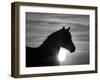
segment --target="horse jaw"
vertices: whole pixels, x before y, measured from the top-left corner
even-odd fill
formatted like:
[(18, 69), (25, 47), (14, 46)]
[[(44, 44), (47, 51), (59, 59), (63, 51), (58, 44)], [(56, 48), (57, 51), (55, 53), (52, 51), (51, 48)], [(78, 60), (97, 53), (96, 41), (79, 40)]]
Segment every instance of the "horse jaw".
[(62, 47), (61, 46), (57, 57), (59, 62), (64, 62), (66, 59), (66, 55), (70, 53), (68, 50)]

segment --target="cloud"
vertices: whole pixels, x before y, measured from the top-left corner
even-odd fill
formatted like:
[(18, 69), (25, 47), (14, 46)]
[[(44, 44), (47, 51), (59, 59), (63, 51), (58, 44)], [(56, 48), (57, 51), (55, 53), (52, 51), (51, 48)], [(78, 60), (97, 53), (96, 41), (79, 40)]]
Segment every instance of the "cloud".
[(88, 65), (89, 61), (89, 15), (82, 15), (66, 14), (57, 14), (41, 13), (26, 13), (26, 46), (35, 47), (39, 47), (50, 34), (62, 28), (63, 25), (66, 25), (66, 28), (70, 26), (71, 26), (70, 33), (71, 31), (72, 38), (74, 43), (76, 47), (76, 50), (74, 54), (70, 56), (67, 57), (70, 59), (67, 59), (73, 62), (67, 62), (67, 61), (63, 64), (82, 64), (87, 63)]

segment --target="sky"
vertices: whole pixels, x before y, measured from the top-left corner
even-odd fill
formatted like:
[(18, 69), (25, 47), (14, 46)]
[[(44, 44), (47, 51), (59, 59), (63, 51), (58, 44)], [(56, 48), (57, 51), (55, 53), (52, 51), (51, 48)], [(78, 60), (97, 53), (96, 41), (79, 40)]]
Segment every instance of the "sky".
[(60, 64), (63, 65), (68, 65), (85, 64), (89, 64), (89, 15), (83, 15), (67, 14), (62, 14), (40, 13), (36, 13), (26, 12), (26, 46), (33, 47), (39, 47), (47, 37), (47, 36), (56, 31), (61, 29), (64, 25), (66, 29), (67, 28), (70, 26), (70, 32), (72, 36), (72, 39), (76, 47), (76, 51), (70, 55), (67, 55), (67, 57), (65, 61)]

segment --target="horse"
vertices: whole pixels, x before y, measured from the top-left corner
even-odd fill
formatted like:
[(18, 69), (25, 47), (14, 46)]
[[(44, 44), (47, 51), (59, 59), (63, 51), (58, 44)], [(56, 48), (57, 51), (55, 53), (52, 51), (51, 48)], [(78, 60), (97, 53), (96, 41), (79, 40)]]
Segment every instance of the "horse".
[(48, 66), (55, 66), (59, 65), (59, 61), (57, 60), (57, 56), (59, 52), (60, 48), (61, 47), (62, 47), (70, 51), (71, 53), (75, 51), (75, 46), (72, 40), (72, 38), (71, 34), (69, 30), (70, 30), (70, 27), (66, 29), (64, 28), (66, 27), (62, 26), (64, 27), (59, 30), (54, 32), (48, 36), (45, 40), (40, 46), (36, 48), (28, 47), (26, 45), (26, 67), (33, 67)]

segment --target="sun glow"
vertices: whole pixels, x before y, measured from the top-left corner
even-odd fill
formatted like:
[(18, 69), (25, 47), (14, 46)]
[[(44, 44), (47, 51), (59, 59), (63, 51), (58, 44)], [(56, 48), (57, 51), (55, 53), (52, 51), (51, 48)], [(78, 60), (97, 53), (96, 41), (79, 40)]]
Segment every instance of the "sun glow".
[(58, 58), (59, 61), (62, 62), (66, 60), (66, 56), (68, 52), (69, 54), (69, 51), (62, 47), (61, 47), (59, 51)]

